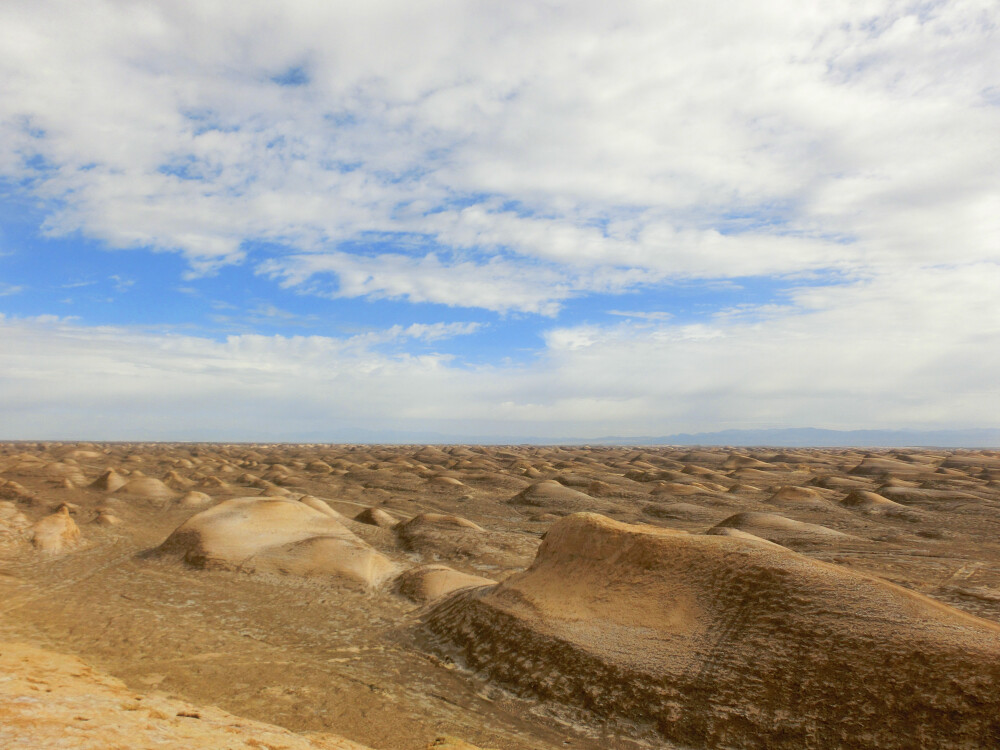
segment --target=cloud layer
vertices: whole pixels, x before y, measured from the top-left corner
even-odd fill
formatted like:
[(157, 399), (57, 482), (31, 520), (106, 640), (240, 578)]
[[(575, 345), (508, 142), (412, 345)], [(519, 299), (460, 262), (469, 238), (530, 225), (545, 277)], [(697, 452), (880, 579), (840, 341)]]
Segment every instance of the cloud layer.
[[(502, 3), (290, 0), (281, 4), (7, 1), (0, 8), (0, 174), (6, 197), (39, 205), (47, 236), (88, 238), (104, 248), (182, 254), (192, 282), (240, 263), (276, 289), (318, 298), (471, 308), (486, 324), (460, 322), (379, 324), (361, 337), (234, 336), (225, 341), (71, 322), (2, 321), (1, 396), (11, 435), (42, 425), (85, 434), (90, 414), (127, 433), (129, 419), (162, 420), (165, 429), (188, 430), (179, 414), (200, 414), (220, 429), (310, 431), (323, 420), (478, 426), (544, 436), (658, 432), (756, 426), (898, 427), (987, 424), (1000, 412), (1000, 292), (1000, 10), (994, 0), (915, 3), (839, 0), (805, 8), (801, 3), (647, 2)], [(670, 298), (670, 284), (749, 279), (778, 281), (787, 291), (769, 303), (703, 311), (698, 321), (632, 305), (635, 296)], [(497, 332), (524, 317), (535, 319), (540, 343), (525, 360), (471, 366), (438, 341)], [(582, 318), (567, 318), (573, 303), (622, 296)], [(15, 300), (26, 286), (0, 279), (0, 299)], [(264, 300), (257, 317), (280, 317), (283, 305)]]
[[(271, 241), (289, 249), (268, 260), (267, 271), (301, 283), (311, 274), (331, 275), (340, 296), (397, 296), (415, 301), (550, 313), (567, 295), (639, 286), (679, 277), (711, 278), (792, 273), (820, 269), (892, 269), (939, 262), (996, 260), (1000, 226), (997, 8), (991, 1), (922, 4), (834, 2), (812, 10), (781, 2), (734, 9), (731, 3), (500, 4), (372, 2), (359, 9), (302, 0), (272, 7), (213, 2), (188, 5), (13, 2), (0, 9), (0, 72), (5, 82), (0, 170), (49, 202), (48, 232), (82, 231), (113, 246), (182, 251), (198, 271), (241, 260), (246, 241)], [(509, 296), (510, 276), (521, 269), (561, 279)], [(374, 236), (396, 249), (373, 257), (344, 246)], [(448, 283), (468, 274), (503, 290), (506, 306), (481, 293), (481, 283)], [(400, 270), (417, 278), (412, 285), (399, 284)]]
[[(803, 288), (786, 306), (730, 310), (701, 325), (637, 319), (609, 326), (579, 325), (550, 329), (544, 350), (529, 364), (468, 367), (444, 354), (411, 355), (399, 347), (409, 337), (431, 342), (475, 332), (475, 325), (399, 327), (342, 339), (246, 335), (218, 342), (203, 338), (84, 327), (71, 321), (10, 319), (0, 321), (6, 354), (0, 359), (0, 404), (6, 437), (64, 436), (259, 439), (336, 436), (345, 426), (408, 430), (434, 429), (455, 434), (499, 434), (557, 438), (706, 429), (710, 426), (767, 427), (808, 424), (832, 428), (926, 428), (946, 425), (991, 426), (1000, 407), (996, 376), (1000, 336), (1000, 319), (995, 302), (1000, 276), (995, 264), (966, 269), (945, 269), (904, 280), (883, 279), (822, 290)], [(954, 307), (951, 292), (959, 284), (966, 292), (965, 305)]]

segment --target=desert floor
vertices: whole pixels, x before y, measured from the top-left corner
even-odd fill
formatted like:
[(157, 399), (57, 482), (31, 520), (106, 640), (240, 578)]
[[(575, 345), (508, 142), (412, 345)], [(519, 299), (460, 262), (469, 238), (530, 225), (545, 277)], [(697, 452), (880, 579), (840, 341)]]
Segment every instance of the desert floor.
[[(697, 588), (748, 548), (751, 562), (780, 569), (781, 594), (799, 617), (801, 630), (839, 637), (833, 624), (840, 608), (859, 623), (887, 608), (881, 625), (862, 633), (873, 654), (894, 637), (885, 633), (899, 619), (901, 642), (925, 637), (931, 666), (959, 655), (971, 642), (989, 658), (1000, 621), (1000, 451), (9, 443), (0, 445), (0, 641), (28, 644), (79, 659), (119, 679), (132, 691), (216, 708), (298, 733), (327, 732), (378, 749), (422, 750), (438, 735), (456, 736), (483, 748), (755, 747), (751, 729), (738, 730), (718, 717), (674, 731), (656, 714), (586, 693), (586, 671), (594, 668), (582, 657), (511, 654), (557, 641), (612, 667), (599, 680), (643, 673), (642, 657), (651, 648), (649, 675), (674, 675), (669, 650), (656, 650), (680, 631), (674, 619), (644, 619), (663, 597), (669, 598), (671, 577), (706, 571), (699, 581), (685, 580), (685, 629), (716, 627), (723, 588)], [(624, 523), (685, 531), (693, 561), (666, 571), (656, 559), (631, 558), (599, 603), (573, 593), (576, 559), (591, 559), (586, 526), (568, 527), (561, 519), (585, 511)], [(602, 543), (632, 547), (632, 528), (592, 522)], [(517, 577), (533, 564), (544, 534), (563, 523), (534, 579)], [(712, 638), (714, 678), (702, 670), (697, 678), (733, 681), (717, 667), (732, 627)], [(264, 501), (222, 506), (233, 509), (200, 525), (196, 516), (238, 497)], [(278, 512), (285, 537), (260, 541), (256, 533)], [(476, 617), (453, 614), (470, 595), (488, 592)], [(925, 635), (921, 624), (938, 602), (941, 634)], [(646, 595), (641, 570), (666, 577)], [(799, 575), (822, 584), (792, 596)], [(843, 601), (836, 599), (839, 570), (864, 576), (847, 576)], [(756, 618), (755, 648), (772, 633)], [(673, 536), (649, 537), (653, 557)], [(470, 641), (515, 639), (501, 649)], [(529, 636), (511, 636), (502, 614)], [(994, 671), (970, 676), (991, 687)], [(906, 692), (908, 676), (884, 689)], [(838, 740), (841, 747), (860, 742), (853, 734)], [(954, 746), (976, 746), (971, 734)]]

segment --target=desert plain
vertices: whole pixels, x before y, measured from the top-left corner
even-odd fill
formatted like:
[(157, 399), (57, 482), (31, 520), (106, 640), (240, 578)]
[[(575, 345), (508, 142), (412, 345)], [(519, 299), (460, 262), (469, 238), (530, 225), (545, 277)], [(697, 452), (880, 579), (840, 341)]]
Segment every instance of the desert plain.
[(986, 748), (1000, 745), (1000, 450), (746, 448), (58, 443), (0, 443), (0, 747), (336, 748), (410, 750), (438, 747), (516, 750), (672, 748)]

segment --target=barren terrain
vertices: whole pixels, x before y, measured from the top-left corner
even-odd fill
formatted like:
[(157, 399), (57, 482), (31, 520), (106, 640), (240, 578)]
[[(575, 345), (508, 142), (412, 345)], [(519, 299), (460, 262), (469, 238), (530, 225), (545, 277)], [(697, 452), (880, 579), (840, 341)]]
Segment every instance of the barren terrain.
[[(0, 447), (0, 655), (8, 692), (31, 683), (31, 669), (14, 679), (16, 662), (65, 677), (61, 695), (87, 694), (115, 704), (119, 690), (156, 704), (171, 732), (191, 732), (190, 721), (233, 728), (236, 716), (273, 746), (349, 747), (348, 741), (383, 750), (422, 750), (443, 734), (497, 750), (677, 748), (993, 747), (1000, 738), (1000, 451), (837, 450), (538, 447), (6, 443)], [(24, 737), (45, 738), (60, 714), (54, 707), (47, 724), (18, 713)], [(101, 675), (90, 688), (72, 681), (91, 668)], [(94, 726), (112, 721), (98, 711)]]

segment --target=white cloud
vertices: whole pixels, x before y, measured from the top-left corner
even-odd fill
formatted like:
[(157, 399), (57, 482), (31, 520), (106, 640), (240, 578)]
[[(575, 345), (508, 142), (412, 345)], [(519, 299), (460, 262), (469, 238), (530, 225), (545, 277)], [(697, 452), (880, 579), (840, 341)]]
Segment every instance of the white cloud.
[(337, 279), (336, 289), (312, 286), (309, 291), (333, 297), (369, 297), (407, 300), (411, 302), (431, 302), (454, 306), (480, 307), (502, 313), (524, 311), (550, 315), (558, 311), (558, 302), (571, 295), (573, 288), (549, 267), (530, 269), (497, 259), (484, 263), (462, 261), (446, 264), (433, 254), (420, 257), (389, 253), (371, 257), (336, 252), (296, 256), (264, 263), (259, 270), (273, 278), (280, 278), (284, 287), (296, 287), (321, 274), (334, 274)]
[[(184, 252), (197, 274), (245, 259), (245, 242), (262, 239), (288, 247), (265, 267), (290, 283), (309, 284), (310, 270), (338, 275), (340, 293), (552, 314), (567, 297), (598, 291), (620, 291), (675, 278), (726, 278), (831, 268), (864, 276), (920, 265), (995, 260), (1000, 252), (1000, 108), (996, 104), (1000, 50), (994, 37), (1000, 12), (991, 0), (905, 5), (892, 0), (824, 3), (822, 8), (787, 2), (735, 6), (726, 2), (497, 4), (370, 2), (358, 7), (301, 0), (274, 7), (209, 1), (188, 5), (9, 1), (0, 8), (0, 175), (31, 180), (37, 194), (52, 201), (47, 230), (56, 235), (79, 230), (114, 247), (146, 247)], [(374, 234), (399, 240), (376, 263), (345, 244)], [(281, 87), (271, 80), (294, 67), (303, 69), (307, 84)], [(523, 290), (512, 281), (517, 271), (528, 278)], [(319, 253), (324, 261), (303, 261), (303, 253)]]
[[(250, 436), (313, 431), (338, 420), (466, 427), (552, 436), (633, 433), (794, 424), (834, 427), (960, 426), (987, 422), (998, 413), (1000, 255), (1000, 12), (994, 0), (907, 4), (891, 0), (737, 4), (715, 0), (479, 4), (382, 0), (358, 4), (290, 0), (278, 6), (208, 0), (193, 4), (9, 0), (0, 5), (0, 178), (45, 202), (48, 234), (80, 233), (108, 246), (184, 253), (195, 276), (240, 261), (287, 289), (334, 298), (388, 299), (557, 317), (573, 297), (654, 289), (679, 279), (718, 287), (747, 276), (841, 280), (837, 286), (801, 286), (778, 303), (732, 307), (695, 323), (648, 311), (612, 310), (617, 326), (552, 321), (535, 359), (472, 369), (446, 353), (413, 354), (446, 339), (483, 331), (476, 323), (417, 324), (370, 331), (347, 338), (236, 335), (223, 342), (56, 320), (0, 320), (0, 408), (10, 435), (123, 434), (140, 422), (191, 435), (202, 427)], [(277, 322), (290, 315), (267, 299), (249, 315)], [(273, 79), (300, 68), (304, 85), (280, 86)]]
[(614, 310), (607, 310), (607, 314), (619, 317), (655, 322), (665, 322), (669, 320), (674, 316), (671, 313), (663, 311), (636, 311)]
[[(0, 320), (0, 405), (7, 437), (130, 436), (189, 438), (225, 435), (232, 439), (315, 439), (342, 424), (383, 429), (437, 429), (452, 433), (560, 437), (667, 433), (736, 427), (809, 426), (836, 428), (932, 428), (990, 426), (1000, 408), (1000, 316), (995, 299), (1000, 280), (998, 263), (910, 272), (843, 285), (796, 290), (784, 306), (740, 310), (695, 324), (669, 321), (625, 321), (613, 326), (578, 325), (551, 328), (537, 357), (524, 363), (471, 367), (445, 353), (411, 354), (402, 345), (408, 340), (430, 342), (480, 331), (475, 323), (414, 324), (337, 339), (325, 337), (233, 336), (221, 342), (195, 337), (89, 327), (65, 319)], [(954, 288), (963, 289), (964, 304), (953, 305)]]

